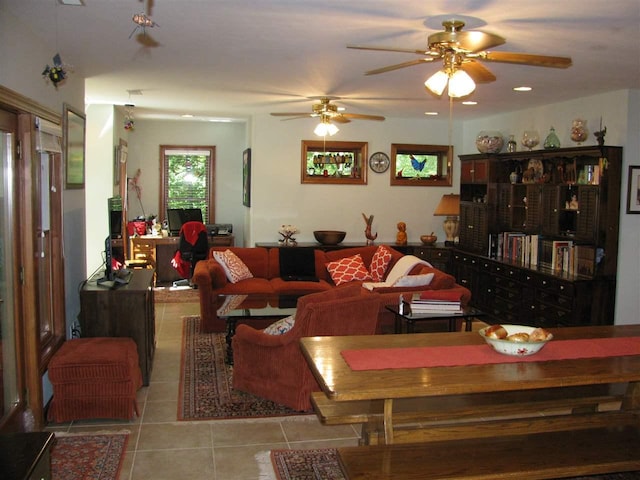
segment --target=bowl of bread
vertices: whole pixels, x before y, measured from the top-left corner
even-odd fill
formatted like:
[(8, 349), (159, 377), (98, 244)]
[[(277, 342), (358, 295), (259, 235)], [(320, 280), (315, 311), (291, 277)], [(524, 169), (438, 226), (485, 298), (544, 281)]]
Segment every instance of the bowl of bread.
[(541, 350), (547, 342), (553, 338), (552, 334), (543, 328), (519, 325), (513, 325), (504, 324), (500, 325), (494, 325), (480, 329), (479, 333), (485, 340), (490, 345), (498, 352), (506, 355), (521, 356), (525, 356), (534, 354)]

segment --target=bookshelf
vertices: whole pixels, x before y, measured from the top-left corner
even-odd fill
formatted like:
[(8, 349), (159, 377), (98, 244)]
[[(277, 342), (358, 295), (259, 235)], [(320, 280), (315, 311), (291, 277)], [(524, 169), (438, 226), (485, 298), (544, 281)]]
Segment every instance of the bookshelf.
[(614, 311), (622, 154), (622, 147), (590, 146), (497, 154), (461, 155), (460, 214), (460, 241), (452, 256), (453, 270), (458, 282), (470, 288), (474, 305), (488, 313), (497, 322), (512, 322), (541, 326), (612, 324)]

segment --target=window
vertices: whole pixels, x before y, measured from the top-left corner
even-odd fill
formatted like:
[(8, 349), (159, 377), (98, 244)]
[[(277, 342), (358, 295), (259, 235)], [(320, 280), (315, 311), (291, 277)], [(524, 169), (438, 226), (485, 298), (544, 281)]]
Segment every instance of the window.
[(162, 219), (166, 219), (166, 213), (168, 208), (201, 208), (204, 223), (214, 223), (215, 219), (215, 146), (172, 146), (160, 145), (161, 161), (161, 197), (159, 214)]

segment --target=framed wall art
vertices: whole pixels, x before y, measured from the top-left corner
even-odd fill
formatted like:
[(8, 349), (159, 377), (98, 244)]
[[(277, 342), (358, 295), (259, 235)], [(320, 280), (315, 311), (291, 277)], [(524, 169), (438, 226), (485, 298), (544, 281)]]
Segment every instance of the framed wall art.
[(626, 213), (631, 214), (640, 214), (640, 165), (629, 165), (628, 179), (627, 208)]
[(303, 140), (301, 154), (301, 183), (312, 184), (367, 184), (367, 169), (366, 164), (368, 157), (367, 148), (368, 144), (364, 142), (332, 141), (315, 140)]
[(452, 186), (452, 179), (453, 147), (438, 145), (392, 144), (391, 151), (390, 185), (411, 186)]
[(243, 153), (243, 205), (249, 207), (251, 206), (251, 148), (246, 148)]
[(86, 122), (84, 114), (65, 103), (63, 107), (63, 147), (65, 170), (65, 188), (70, 189), (80, 189), (84, 188), (85, 182), (85, 144)]

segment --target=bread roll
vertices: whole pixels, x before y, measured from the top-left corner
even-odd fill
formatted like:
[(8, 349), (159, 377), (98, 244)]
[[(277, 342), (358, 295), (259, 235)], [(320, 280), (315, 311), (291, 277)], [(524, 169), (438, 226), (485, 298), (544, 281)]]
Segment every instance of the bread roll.
[(542, 328), (535, 328), (529, 335), (529, 341), (536, 342), (545, 341), (550, 340), (553, 336), (553, 335)]
[(488, 338), (497, 339), (503, 339), (507, 337), (507, 331), (500, 325), (494, 325), (490, 327), (489, 327), (485, 330), (485, 334)]
[(520, 343), (529, 341), (529, 336), (528, 334), (523, 332), (518, 332), (520, 333), (515, 333), (506, 337), (507, 340), (514, 342), (518, 342)]

